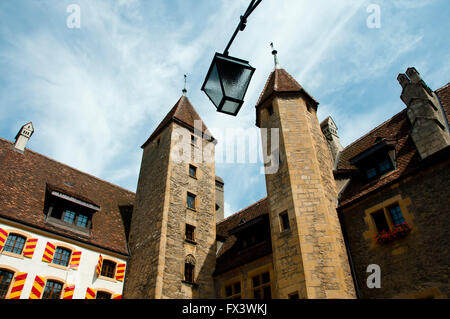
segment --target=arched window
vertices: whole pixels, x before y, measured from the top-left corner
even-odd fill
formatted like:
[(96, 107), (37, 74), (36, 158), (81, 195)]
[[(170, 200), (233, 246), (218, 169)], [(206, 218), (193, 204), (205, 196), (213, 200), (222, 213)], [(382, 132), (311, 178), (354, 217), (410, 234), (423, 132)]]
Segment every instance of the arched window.
[(8, 270), (2, 269), (0, 269), (0, 299), (5, 299), (7, 294), (14, 275), (14, 273)]
[(71, 255), (71, 250), (61, 247), (57, 247), (54, 253), (54, 257), (53, 258), (52, 263), (63, 266), (67, 267), (69, 263)]
[(188, 255), (185, 260), (185, 269), (184, 273), (185, 281), (187, 282), (194, 283), (195, 273), (195, 267), (196, 261), (194, 256), (190, 255)]
[(61, 296), (63, 285), (64, 287), (63, 283), (57, 281), (51, 280), (47, 280), (44, 290), (43, 294), (42, 299), (61, 299)]
[(22, 253), (26, 239), (25, 237), (14, 233), (10, 233), (5, 244), (4, 251), (10, 252), (16, 254), (22, 254)]
[(115, 276), (116, 267), (116, 263), (113, 261), (105, 259), (102, 264), (101, 276), (104, 276), (110, 278), (114, 278)]

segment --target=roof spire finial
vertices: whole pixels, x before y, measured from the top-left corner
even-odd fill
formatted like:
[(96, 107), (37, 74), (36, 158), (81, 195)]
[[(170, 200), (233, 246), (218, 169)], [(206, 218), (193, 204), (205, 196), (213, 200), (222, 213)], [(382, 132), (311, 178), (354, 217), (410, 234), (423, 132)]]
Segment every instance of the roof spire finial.
[(186, 96), (187, 91), (186, 86), (186, 80), (187, 76), (185, 73), (184, 78), (184, 87), (182, 91), (184, 97), (185, 96)]
[(270, 45), (272, 49), (272, 55), (274, 55), (274, 59), (275, 69), (281, 69), (281, 67), (278, 60), (277, 54), (277, 50), (274, 49), (274, 46), (272, 42)]

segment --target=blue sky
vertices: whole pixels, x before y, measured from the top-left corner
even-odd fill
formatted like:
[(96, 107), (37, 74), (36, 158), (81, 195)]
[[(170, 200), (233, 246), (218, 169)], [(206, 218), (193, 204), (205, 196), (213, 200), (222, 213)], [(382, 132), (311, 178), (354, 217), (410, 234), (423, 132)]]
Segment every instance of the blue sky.
[[(430, 87), (436, 89), (450, 82), (450, 37), (450, 2), (446, 0), (264, 0), (250, 17), (245, 31), (239, 34), (230, 51), (230, 55), (249, 60), (256, 70), (245, 99), (245, 103), (237, 118), (217, 113), (200, 88), (214, 53), (223, 51), (249, 1), (171, 0), (121, 0), (115, 1), (83, 0), (2, 0), (0, 4), (0, 137), (12, 140), (23, 123), (33, 121), (36, 130), (28, 147), (40, 153), (133, 191), (136, 187), (142, 153), (140, 147), (181, 95), (184, 74), (188, 74), (188, 97), (214, 135), (227, 128), (255, 128), (255, 104), (274, 63), (269, 43), (273, 41), (279, 53), (280, 64), (319, 101), (319, 121), (331, 114), (337, 125), (344, 147), (405, 107), (399, 97), (401, 90), (395, 77), (414, 65)], [(264, 176), (260, 174), (260, 164), (224, 164), (216, 164), (216, 173), (225, 180), (226, 215), (239, 210), (266, 196)], [(68, 29), (66, 7), (76, 3), (81, 9), (81, 25), (79, 29)], [(368, 28), (366, 20), (373, 13), (366, 10), (371, 3), (381, 8), (381, 28)]]

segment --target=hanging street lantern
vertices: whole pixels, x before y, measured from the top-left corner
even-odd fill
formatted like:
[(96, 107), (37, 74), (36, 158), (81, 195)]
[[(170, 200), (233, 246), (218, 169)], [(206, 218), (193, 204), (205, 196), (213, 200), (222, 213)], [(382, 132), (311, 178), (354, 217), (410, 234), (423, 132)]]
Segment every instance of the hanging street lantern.
[(259, 5), (262, 0), (252, 0), (244, 15), (240, 17), (240, 22), (226, 48), (223, 54), (217, 53), (215, 55), (203, 84), (201, 90), (205, 92), (208, 97), (215, 106), (218, 112), (236, 116), (244, 102), (244, 98), (252, 77), (255, 70), (247, 61), (229, 56), (228, 51), (234, 39), (239, 31), (243, 31), (246, 27), (247, 19), (254, 9)]
[(248, 61), (246, 61), (218, 53), (216, 53), (212, 62), (201, 90), (203, 90), (216, 107), (218, 112), (220, 112), (236, 116), (244, 102), (244, 97), (255, 69), (249, 65)]

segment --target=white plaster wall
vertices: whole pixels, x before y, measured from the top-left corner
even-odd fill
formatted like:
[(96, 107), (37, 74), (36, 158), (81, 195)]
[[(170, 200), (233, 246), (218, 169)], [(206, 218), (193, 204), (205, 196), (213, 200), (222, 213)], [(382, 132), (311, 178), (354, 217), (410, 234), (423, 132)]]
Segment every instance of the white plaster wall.
[[(17, 230), (38, 239), (37, 245), (32, 258), (24, 258), (22, 259), (2, 254), (0, 254), (0, 267), (6, 265), (14, 268), (21, 272), (28, 273), (23, 290), (21, 295), (21, 299), (28, 299), (33, 285), (34, 281), (36, 275), (43, 277), (51, 276), (60, 278), (70, 285), (75, 284), (73, 299), (84, 299), (87, 287), (98, 289), (110, 290), (114, 294), (122, 294), (123, 288), (123, 282), (119, 281), (111, 281), (98, 278), (95, 272), (100, 252), (82, 247), (70, 242), (65, 241), (61, 238), (53, 237), (49, 237), (4, 224), (0, 220), (0, 227), (8, 231)], [(71, 246), (76, 250), (82, 252), (78, 270), (69, 269), (65, 270), (54, 267), (50, 264), (42, 261), (43, 254), (48, 240), (54, 244), (61, 243)], [(126, 260), (110, 256), (107, 253), (101, 252), (103, 258), (110, 258), (120, 263), (126, 263)]]

